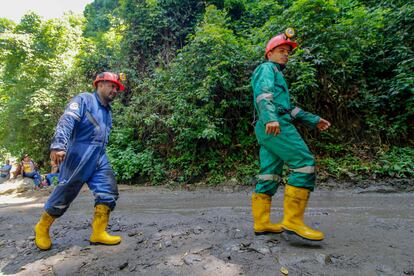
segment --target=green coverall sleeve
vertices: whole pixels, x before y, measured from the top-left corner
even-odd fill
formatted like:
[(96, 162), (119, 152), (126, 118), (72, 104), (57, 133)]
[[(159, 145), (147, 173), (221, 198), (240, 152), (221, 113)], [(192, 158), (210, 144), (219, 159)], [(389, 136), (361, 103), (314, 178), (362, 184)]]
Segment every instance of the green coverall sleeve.
[(309, 112), (307, 112), (303, 110), (298, 107), (294, 107), (291, 112), (291, 116), (296, 119), (300, 120), (302, 123), (311, 128), (316, 128), (316, 127), (320, 120), (320, 117)]
[(258, 68), (253, 80), (254, 100), (257, 106), (259, 115), (259, 120), (265, 125), (270, 122), (278, 121), (276, 108), (273, 102), (273, 98), (275, 87), (274, 80), (275, 78), (273, 69), (269, 66), (263, 65)]

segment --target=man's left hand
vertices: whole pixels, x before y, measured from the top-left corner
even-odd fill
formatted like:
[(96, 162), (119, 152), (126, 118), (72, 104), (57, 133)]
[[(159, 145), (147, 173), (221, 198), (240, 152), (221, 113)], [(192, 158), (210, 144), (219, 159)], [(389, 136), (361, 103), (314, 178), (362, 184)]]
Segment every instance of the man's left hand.
[(328, 129), (331, 125), (332, 124), (328, 121), (322, 118), (320, 118), (320, 120), (317, 125), (317, 127), (320, 131), (324, 131)]
[(60, 165), (63, 161), (65, 157), (66, 153), (65, 151), (61, 150), (51, 150), (50, 157), (51, 160), (56, 164)]

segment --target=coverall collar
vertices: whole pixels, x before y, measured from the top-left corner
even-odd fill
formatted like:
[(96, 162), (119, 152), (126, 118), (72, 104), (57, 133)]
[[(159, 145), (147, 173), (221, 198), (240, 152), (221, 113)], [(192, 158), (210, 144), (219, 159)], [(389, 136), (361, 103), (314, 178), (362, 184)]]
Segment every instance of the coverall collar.
[(101, 100), (98, 94), (97, 93), (96, 89), (94, 92), (95, 97), (96, 97), (99, 104), (105, 108), (109, 110), (111, 110), (111, 107), (109, 103), (107, 104), (109, 105), (104, 105), (101, 101)]
[(269, 60), (269, 62), (270, 62), (276, 65), (279, 70), (279, 71), (283, 71), (284, 70), (286, 66), (281, 64), (279, 64), (275, 62)]

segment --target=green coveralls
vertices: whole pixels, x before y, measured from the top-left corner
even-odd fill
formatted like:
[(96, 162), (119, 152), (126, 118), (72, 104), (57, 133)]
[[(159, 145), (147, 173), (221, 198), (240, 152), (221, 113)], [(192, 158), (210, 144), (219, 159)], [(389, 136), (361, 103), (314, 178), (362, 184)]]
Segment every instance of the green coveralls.
[[(258, 176), (258, 182), (256, 186), (255, 192), (273, 196), (276, 192), (281, 177), (283, 165), (286, 162), (290, 170), (288, 184), (292, 186), (306, 188), (313, 191), (316, 177), (315, 172), (315, 162), (312, 154), (295, 127), (291, 122), (294, 119), (298, 119), (306, 125), (310, 127), (315, 128), (320, 119), (320, 117), (304, 111), (297, 107), (291, 105), (288, 88), (279, 64), (268, 61), (262, 64), (256, 68), (252, 76), (252, 84), (254, 95), (254, 105), (259, 117), (255, 127), (255, 131), (258, 142), (260, 146), (260, 172)], [(265, 125), (270, 122), (279, 121), (281, 131), (277, 136), (265, 133)]]

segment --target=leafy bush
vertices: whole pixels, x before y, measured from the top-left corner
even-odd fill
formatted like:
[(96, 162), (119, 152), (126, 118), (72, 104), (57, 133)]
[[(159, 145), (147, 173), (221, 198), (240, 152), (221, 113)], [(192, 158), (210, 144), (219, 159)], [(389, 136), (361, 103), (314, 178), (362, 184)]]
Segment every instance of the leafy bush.
[(382, 150), (375, 156), (367, 157), (349, 153), (342, 157), (331, 157), (321, 158), (318, 163), (321, 169), (323, 178), (329, 177), (340, 178), (353, 178), (357, 177), (361, 178), (378, 177), (398, 177), (396, 178), (410, 177), (414, 177), (414, 149), (410, 147), (394, 147), (388, 150)]
[[(320, 115), (333, 123), (333, 127), (325, 134), (300, 128), (303, 135), (320, 160), (322, 170), (334, 177), (354, 177), (358, 175), (412, 177), (412, 138), (414, 134), (414, 96), (413, 1), (303, 0), (285, 0), (276, 2), (271, 0), (184, 0), (96, 0), (85, 8), (84, 18), (68, 15), (60, 20), (44, 20), (31, 12), (18, 24), (0, 19), (0, 142), (0, 151), (18, 155), (24, 150), (39, 160), (48, 160), (48, 148), (55, 124), (67, 100), (73, 95), (90, 88), (90, 82), (97, 72), (108, 70), (127, 72), (127, 89), (114, 105), (114, 127), (108, 151), (118, 178), (123, 182), (148, 181), (156, 184), (164, 181), (193, 182), (205, 179), (212, 184), (234, 177), (247, 184), (258, 169), (258, 147), (251, 124), (254, 118), (250, 77), (255, 67), (263, 61), (264, 48), (268, 39), (290, 27), (296, 28), (299, 46), (292, 56), (285, 73), (294, 102), (306, 110)], [(392, 148), (388, 151), (377, 151), (382, 148)]]

